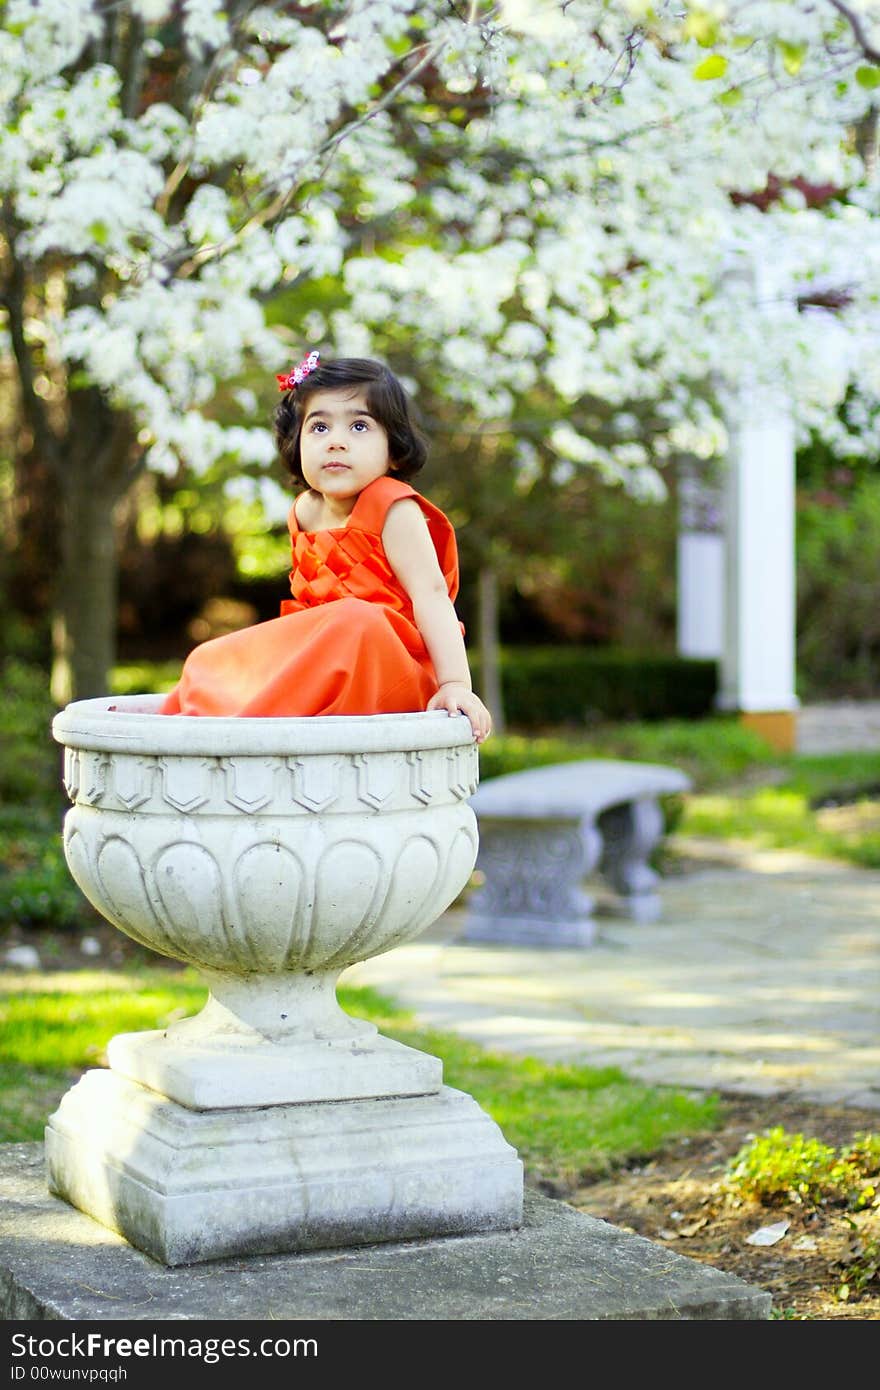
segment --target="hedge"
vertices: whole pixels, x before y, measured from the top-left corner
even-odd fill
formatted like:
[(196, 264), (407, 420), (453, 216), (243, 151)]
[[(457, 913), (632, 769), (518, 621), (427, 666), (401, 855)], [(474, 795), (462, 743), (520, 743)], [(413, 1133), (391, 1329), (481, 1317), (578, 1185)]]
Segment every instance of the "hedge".
[[(584, 725), (603, 720), (630, 720), (697, 719), (714, 713), (718, 678), (717, 662), (668, 654), (654, 654), (603, 648), (549, 645), (537, 647), (506, 647), (501, 652), (501, 676), (506, 719), (510, 726), (531, 729), (567, 724)], [(472, 652), (471, 662), (475, 687), (480, 690), (480, 664), (477, 652)]]

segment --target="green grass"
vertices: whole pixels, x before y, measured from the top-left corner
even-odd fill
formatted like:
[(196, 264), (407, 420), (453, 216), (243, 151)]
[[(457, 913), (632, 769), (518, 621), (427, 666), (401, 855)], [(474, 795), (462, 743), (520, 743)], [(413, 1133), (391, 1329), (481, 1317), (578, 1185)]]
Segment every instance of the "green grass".
[[(880, 868), (880, 753), (863, 753), (793, 758), (787, 765), (775, 785), (692, 795), (685, 802), (676, 832), (749, 842), (759, 847), (795, 849), (820, 857), (840, 859), (866, 867)], [(830, 798), (840, 803), (853, 803), (855, 808), (845, 824), (835, 822), (817, 803)]]
[[(570, 1180), (579, 1175), (601, 1173), (657, 1150), (667, 1140), (712, 1129), (720, 1122), (719, 1099), (630, 1081), (619, 1069), (564, 1065), (492, 1053), (449, 1034), (416, 1030), (410, 1017), (372, 989), (341, 988), (338, 997), (347, 1011), (375, 1022), (385, 1034), (443, 1059), (445, 1083), (472, 1094), (495, 1120), (522, 1157), (531, 1176)], [(21, 976), (0, 975), (0, 1142), (39, 1139), (48, 1115), (82, 1070), (105, 1064), (105, 1044), (117, 1033), (166, 1026), (169, 1020), (197, 1012), (207, 995), (194, 971), (144, 968), (127, 974), (93, 971)]]
[(482, 780), (531, 767), (588, 758), (626, 759), (676, 765), (692, 778), (695, 788), (708, 788), (734, 782), (755, 769), (767, 770), (788, 765), (791, 759), (774, 751), (764, 740), (733, 717), (719, 716), (700, 721), (631, 722), (598, 726), (587, 735), (564, 734), (529, 737), (513, 734), (492, 737), (480, 748), (480, 771)]
[(527, 1057), (513, 1062), (507, 1057), (481, 1052), (474, 1046), (444, 1036), (395, 1033), (401, 1039), (444, 1058), (446, 1083), (472, 1094), (500, 1126), (506, 1137), (517, 1149), (532, 1177), (541, 1176), (565, 1181), (605, 1173), (627, 1161), (645, 1158), (673, 1137), (692, 1135), (717, 1126), (721, 1110), (717, 1099), (630, 1081), (620, 1069), (554, 1064)]

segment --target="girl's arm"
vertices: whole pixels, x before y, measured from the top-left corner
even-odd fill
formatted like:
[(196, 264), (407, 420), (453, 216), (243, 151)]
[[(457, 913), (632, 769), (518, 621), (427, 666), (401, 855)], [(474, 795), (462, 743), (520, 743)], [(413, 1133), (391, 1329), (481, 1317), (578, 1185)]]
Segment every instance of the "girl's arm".
[(491, 731), (491, 715), (473, 691), (468, 662), (460, 626), (437, 557), (425, 517), (417, 503), (411, 499), (402, 499), (390, 506), (382, 532), (382, 541), (389, 564), (410, 597), (416, 622), (434, 666), (439, 688), (428, 704), (427, 709), (446, 709), (450, 714), (460, 711), (469, 718), (477, 743), (484, 741)]

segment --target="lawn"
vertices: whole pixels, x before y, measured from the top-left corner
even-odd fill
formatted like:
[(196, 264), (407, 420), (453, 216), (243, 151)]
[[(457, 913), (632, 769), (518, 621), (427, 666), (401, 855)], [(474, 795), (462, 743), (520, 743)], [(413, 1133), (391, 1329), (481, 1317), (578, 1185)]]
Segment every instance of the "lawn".
[(880, 752), (795, 757), (777, 762), (771, 782), (760, 785), (732, 785), (725, 789), (697, 791), (686, 799), (676, 830), (683, 835), (699, 835), (746, 842), (759, 847), (793, 849), (825, 858), (838, 859), (871, 868), (880, 868)]
[[(445, 1083), (472, 1094), (501, 1127), (507, 1139), (518, 1149), (533, 1179), (552, 1175), (554, 1180), (600, 1174), (653, 1151), (672, 1138), (704, 1132), (718, 1124), (722, 1109), (716, 1097), (633, 1082), (617, 1069), (551, 1064), (536, 1060), (494, 1054), (451, 1035), (417, 1030), (410, 1016), (370, 988), (340, 988), (339, 1000), (350, 1013), (375, 1021), (384, 1034), (443, 1059)], [(0, 1142), (41, 1139), (46, 1117), (83, 1069), (106, 1064), (105, 1047), (115, 1033), (164, 1027), (172, 1020), (198, 1011), (207, 994), (194, 970), (140, 967), (120, 971), (90, 970), (26, 974), (0, 973)]]

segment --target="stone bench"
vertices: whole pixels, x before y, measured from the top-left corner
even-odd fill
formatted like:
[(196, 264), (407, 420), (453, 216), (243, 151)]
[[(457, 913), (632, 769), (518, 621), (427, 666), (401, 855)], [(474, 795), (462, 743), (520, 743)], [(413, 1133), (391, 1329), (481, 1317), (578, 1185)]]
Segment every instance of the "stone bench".
[(492, 779), (481, 785), (469, 801), (479, 822), (480, 843), (477, 865), (485, 880), (469, 899), (462, 939), (553, 946), (591, 945), (596, 936), (593, 901), (581, 885), (596, 870), (620, 896), (619, 904), (628, 916), (650, 921), (660, 914), (660, 900), (654, 888), (659, 877), (647, 862), (664, 831), (664, 816), (657, 800), (664, 795), (687, 792), (692, 782), (678, 768), (632, 761), (584, 760), (532, 769)]

